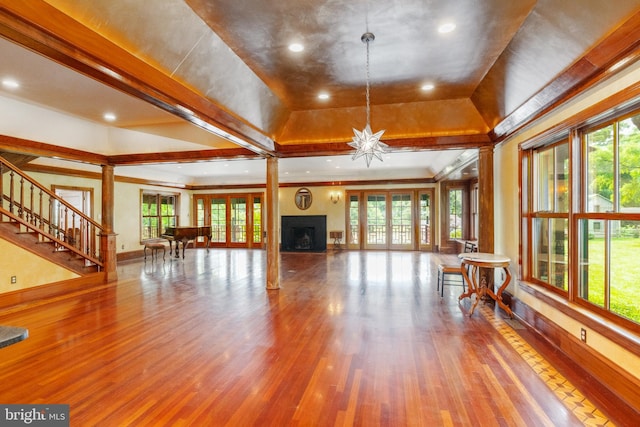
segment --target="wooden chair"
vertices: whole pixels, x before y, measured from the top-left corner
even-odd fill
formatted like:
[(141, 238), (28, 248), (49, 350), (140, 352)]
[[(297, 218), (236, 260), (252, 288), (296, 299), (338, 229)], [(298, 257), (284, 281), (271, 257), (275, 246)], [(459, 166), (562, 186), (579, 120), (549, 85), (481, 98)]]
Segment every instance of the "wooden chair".
[[(465, 284), (460, 265), (460, 263), (457, 264), (439, 264), (438, 269), (437, 291), (440, 291), (440, 296), (444, 297), (444, 285), (457, 286), (462, 286), (464, 294), (465, 290)], [(464, 249), (465, 253), (477, 252), (477, 246), (471, 242), (465, 242)]]

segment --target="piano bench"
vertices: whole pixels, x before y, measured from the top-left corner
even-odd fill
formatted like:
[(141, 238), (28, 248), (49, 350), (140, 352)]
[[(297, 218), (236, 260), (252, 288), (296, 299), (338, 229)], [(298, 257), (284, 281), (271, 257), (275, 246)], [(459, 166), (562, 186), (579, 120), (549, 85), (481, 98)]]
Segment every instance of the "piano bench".
[(163, 261), (165, 260), (166, 246), (162, 243), (152, 242), (148, 242), (150, 243), (145, 243), (144, 248), (144, 258), (146, 261), (147, 255), (147, 250), (148, 248), (151, 252), (151, 256), (153, 261), (154, 256), (154, 254), (157, 259), (159, 249), (163, 251)]

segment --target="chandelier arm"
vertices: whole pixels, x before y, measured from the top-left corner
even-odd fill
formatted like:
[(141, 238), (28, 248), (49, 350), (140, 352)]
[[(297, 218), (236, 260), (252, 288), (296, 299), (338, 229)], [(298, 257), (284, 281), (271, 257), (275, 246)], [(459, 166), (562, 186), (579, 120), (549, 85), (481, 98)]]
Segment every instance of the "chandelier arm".
[(369, 38), (366, 41), (366, 124), (370, 126), (370, 69), (369, 42)]

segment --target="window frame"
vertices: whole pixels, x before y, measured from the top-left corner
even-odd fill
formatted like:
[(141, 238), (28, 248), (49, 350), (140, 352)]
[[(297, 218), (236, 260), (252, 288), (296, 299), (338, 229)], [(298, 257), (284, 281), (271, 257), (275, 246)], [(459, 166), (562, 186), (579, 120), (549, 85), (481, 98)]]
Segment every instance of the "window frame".
[[(142, 243), (159, 239), (164, 231), (162, 227), (163, 222), (162, 217), (173, 218), (172, 222), (178, 227), (179, 222), (180, 202), (180, 193), (168, 192), (161, 192), (142, 189), (140, 191), (140, 206), (139, 210), (140, 218), (140, 242)], [(143, 208), (145, 201), (145, 197), (155, 197), (158, 208), (155, 215), (144, 215)], [(160, 208), (163, 197), (173, 197), (174, 215), (163, 215)], [(145, 218), (156, 218), (156, 228), (155, 232), (156, 236), (146, 236), (145, 233)]]
[[(582, 276), (584, 267), (580, 263), (580, 246), (588, 236), (584, 236), (584, 221), (593, 220), (602, 220), (607, 230), (606, 221), (640, 221), (640, 208), (636, 208), (637, 212), (622, 212), (618, 199), (613, 201), (613, 211), (603, 211), (597, 212), (589, 210), (589, 193), (588, 184), (589, 172), (587, 134), (616, 123), (614, 132), (616, 140), (615, 155), (617, 156), (618, 131), (617, 124), (631, 117), (640, 115), (640, 99), (623, 107), (613, 108), (598, 116), (570, 126), (559, 127), (555, 133), (549, 132), (519, 144), (520, 204), (520, 233), (521, 281), (539, 285), (555, 293), (566, 300), (616, 324), (640, 332), (640, 321), (624, 316), (617, 311), (611, 311), (608, 300), (610, 288), (609, 282), (604, 292), (604, 302), (601, 306), (580, 296)], [(567, 240), (568, 266), (567, 290), (563, 291), (533, 278), (532, 277), (534, 238), (533, 231), (535, 178), (532, 174), (534, 166), (533, 155), (534, 151), (549, 147), (567, 141), (569, 147), (568, 212)], [(616, 158), (612, 173), (616, 182), (619, 177), (618, 164), (620, 159)], [(620, 195), (620, 186), (617, 181), (614, 188), (617, 199)], [(556, 217), (557, 213), (545, 213), (537, 216)], [(605, 247), (605, 256), (610, 257)], [(604, 262), (610, 262), (608, 257)]]

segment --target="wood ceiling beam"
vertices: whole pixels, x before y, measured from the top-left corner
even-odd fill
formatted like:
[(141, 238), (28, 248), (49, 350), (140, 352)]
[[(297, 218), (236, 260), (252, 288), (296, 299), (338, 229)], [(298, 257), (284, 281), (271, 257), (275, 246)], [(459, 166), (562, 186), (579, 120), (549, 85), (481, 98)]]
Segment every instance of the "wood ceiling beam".
[(48, 144), (30, 140), (4, 135), (0, 135), (0, 151), (5, 151), (15, 153), (27, 154), (39, 157), (43, 157), (58, 158), (66, 160), (77, 161), (98, 165), (104, 165), (109, 163), (108, 157), (100, 154), (60, 146)]
[[(393, 139), (383, 139), (383, 142), (389, 146), (391, 152), (412, 151), (420, 151), (454, 149), (471, 149), (495, 145), (489, 136), (484, 134), (477, 135), (457, 135), (424, 137)], [(284, 158), (291, 157), (344, 155), (352, 153), (354, 149), (345, 143), (294, 144), (290, 145), (277, 145), (277, 151), (279, 156)]]
[(228, 160), (251, 159), (262, 158), (264, 157), (244, 148), (232, 148), (228, 149), (219, 149), (191, 151), (142, 153), (108, 156), (110, 164), (118, 166), (127, 165), (136, 165), (166, 163), (179, 163), (218, 160)]

